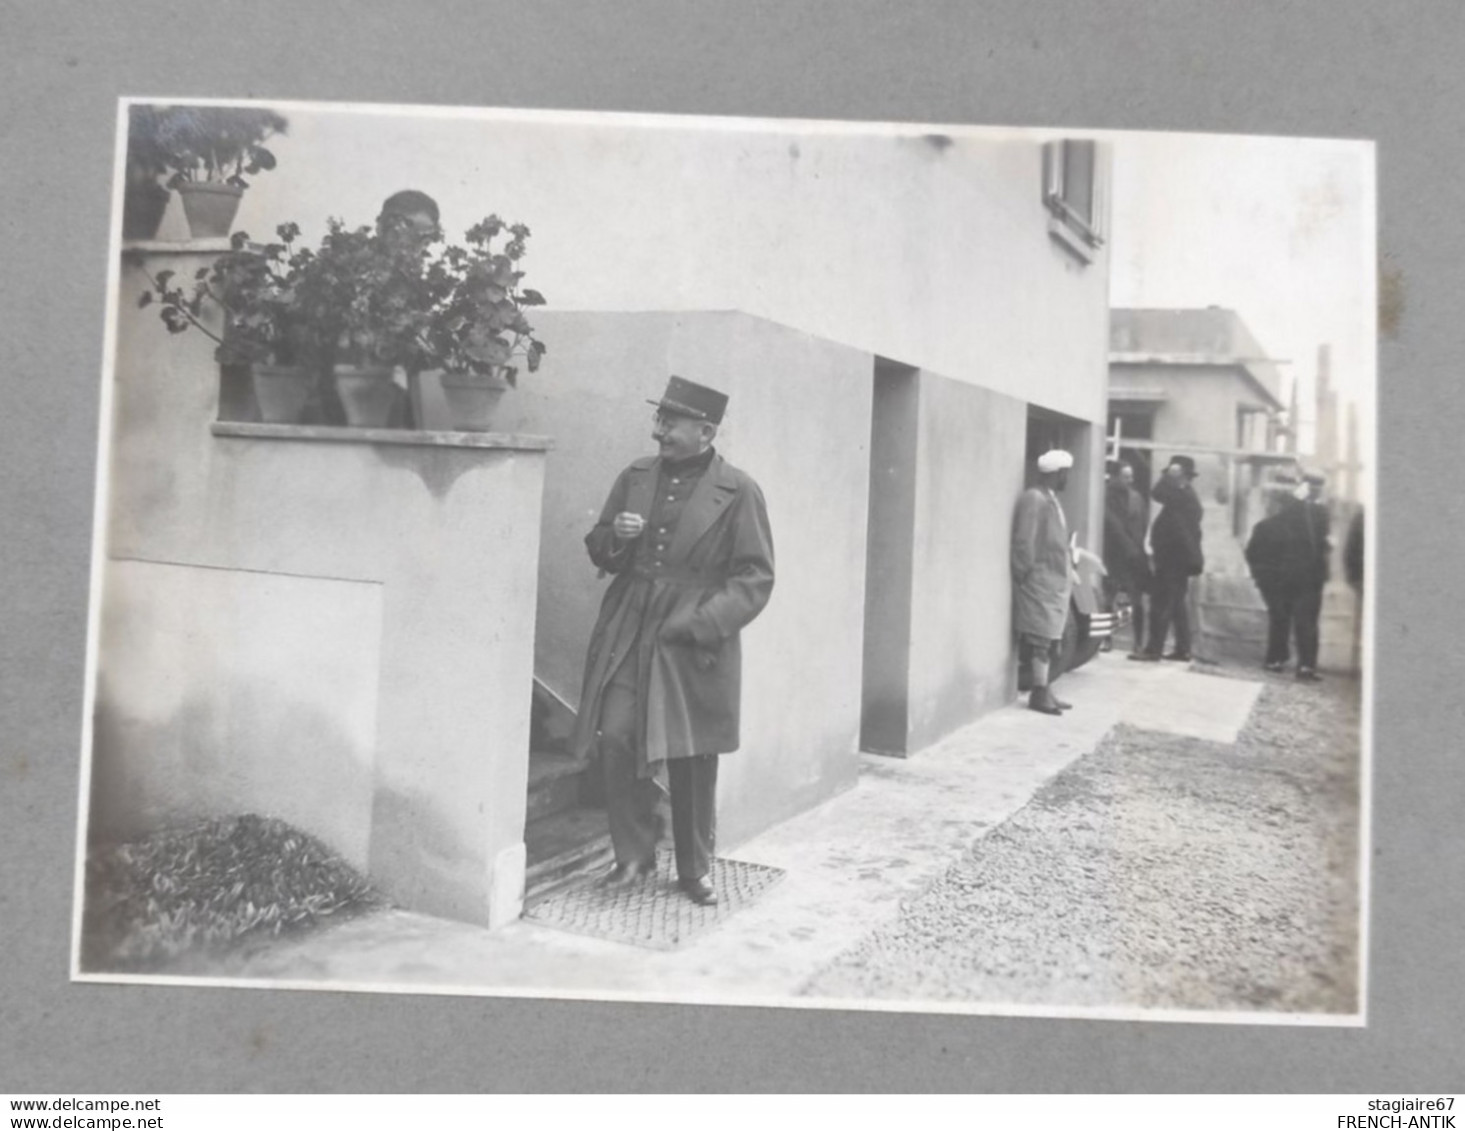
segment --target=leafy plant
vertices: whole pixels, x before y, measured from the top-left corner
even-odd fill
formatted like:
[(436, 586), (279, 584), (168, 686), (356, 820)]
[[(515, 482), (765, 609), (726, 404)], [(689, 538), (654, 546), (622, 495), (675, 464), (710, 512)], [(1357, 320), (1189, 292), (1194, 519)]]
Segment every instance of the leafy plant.
[(309, 316), (334, 345), (337, 363), (370, 366), (402, 366), (412, 371), (428, 365), (426, 335), (433, 313), (444, 297), (445, 285), (441, 272), (432, 271), (429, 247), (433, 237), (420, 238), (395, 224), (392, 218), (380, 230), (364, 227), (349, 229), (333, 219), (319, 251), (301, 277), (300, 298)]
[(162, 139), (162, 124), (165, 111), (154, 105), (131, 105), (128, 110), (129, 122), (127, 137), (127, 168), (129, 177), (139, 180), (154, 179), (168, 172), (170, 154)]
[(123, 212), (124, 235), (133, 238), (151, 238), (156, 232), (171, 194), (159, 181), (168, 170), (166, 155), (159, 144), (156, 126), (159, 109), (149, 105), (129, 106)]
[(263, 144), (271, 137), (286, 133), (288, 121), (273, 111), (257, 108), (141, 105), (129, 108), (129, 162), (135, 160), (140, 168), (153, 168), (157, 173), (171, 172), (167, 187), (176, 189), (180, 184), (210, 182), (246, 188), (248, 177), (276, 167), (276, 156)]
[[(519, 358), (533, 373), (546, 352), (523, 311), (546, 301), (538, 291), (520, 287), (529, 228), (491, 216), (466, 231), (465, 245), (433, 249), (439, 233), (420, 233), (387, 217), (379, 228), (348, 226), (332, 218), (318, 248), (296, 248), (300, 227), (291, 222), (276, 229), (280, 241), (257, 247), (241, 232), (233, 235), (231, 250), (184, 282), (167, 270), (150, 277), (151, 288), (139, 297), (139, 306), (158, 305), (161, 320), (172, 334), (196, 328), (217, 342), (216, 357), (222, 364), (266, 363), (309, 366), (322, 373), (333, 365), (402, 366), (410, 371), (439, 368), (458, 373), (494, 374), (515, 385)], [(217, 333), (206, 323), (205, 308), (211, 303), (222, 311), (223, 327)]]
[(278, 819), (249, 814), (158, 831), (141, 840), (89, 851), (86, 862), (82, 965), (92, 970), (155, 970), (191, 960), (211, 960), (258, 940), (302, 934), (328, 922), (377, 909), (386, 901), (369, 881), (317, 839)]
[[(326, 350), (298, 299), (298, 286), (314, 255), (309, 249), (295, 250), (294, 243), (300, 233), (297, 225), (287, 222), (276, 229), (280, 241), (261, 246), (251, 245), (246, 232), (233, 235), (231, 250), (219, 256), (211, 266), (198, 269), (190, 281), (178, 281), (174, 272), (166, 269), (148, 277), (152, 287), (138, 298), (140, 308), (157, 303), (161, 320), (172, 334), (196, 328), (216, 342), (215, 358), (222, 364), (268, 363), (282, 366), (318, 364)], [(223, 313), (222, 329), (216, 333), (204, 319), (204, 306), (211, 303)]]
[[(523, 358), (529, 372), (536, 372), (547, 347), (537, 339), (523, 310), (546, 302), (540, 292), (519, 286), (526, 272), (519, 269), (531, 230), (523, 224), (507, 224), (494, 214), (468, 229), (464, 236), (467, 247), (450, 246), (428, 264), (427, 276), (430, 288), (440, 297), (428, 322), (424, 354), (431, 366), (454, 372), (498, 375), (514, 386), (518, 370), (513, 360)], [(492, 242), (506, 233), (508, 239), (497, 252)]]

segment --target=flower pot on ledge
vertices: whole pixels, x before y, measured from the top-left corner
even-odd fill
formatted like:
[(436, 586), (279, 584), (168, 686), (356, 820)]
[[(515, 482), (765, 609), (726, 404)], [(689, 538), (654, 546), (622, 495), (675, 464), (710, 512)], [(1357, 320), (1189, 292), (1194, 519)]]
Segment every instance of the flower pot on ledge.
[(314, 371), (300, 366), (279, 366), (256, 364), (251, 367), (251, 378), (262, 422), (293, 424), (301, 421), (313, 385)]
[(227, 236), (240, 206), (244, 189), (237, 186), (208, 181), (180, 183), (176, 187), (181, 199), (191, 235), (196, 239)]
[(131, 240), (151, 240), (156, 238), (170, 198), (170, 192), (154, 181), (128, 181), (124, 192), (123, 211), (123, 238)]
[(394, 409), (402, 394), (392, 379), (392, 368), (387, 366), (359, 366), (337, 365), (334, 370), (335, 384), (343, 406), (348, 427), (380, 428), (388, 426)]
[(510, 387), (506, 379), (500, 373), (480, 374), (469, 372), (441, 371), (441, 385), (452, 429), (460, 431), (477, 432), (493, 431), (501, 398)]

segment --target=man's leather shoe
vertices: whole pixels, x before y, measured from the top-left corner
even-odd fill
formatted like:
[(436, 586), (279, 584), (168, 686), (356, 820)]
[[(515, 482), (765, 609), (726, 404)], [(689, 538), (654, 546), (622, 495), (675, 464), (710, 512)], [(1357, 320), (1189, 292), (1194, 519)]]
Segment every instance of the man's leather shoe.
[(718, 896), (708, 877), (704, 876), (699, 878), (690, 880), (683, 879), (679, 881), (679, 885), (695, 903), (704, 906), (716, 905), (718, 901)]
[(1166, 661), (1192, 662), (1193, 658), (1191, 654), (1176, 651), (1164, 654), (1161, 658)]
[(1061, 710), (1046, 687), (1033, 688), (1029, 696), (1028, 703), (1029, 709), (1050, 715), (1061, 715)]
[(623, 887), (638, 883), (656, 872), (655, 859), (650, 860), (634, 861), (624, 864), (618, 863), (599, 880), (599, 886), (613, 888)]
[(1161, 658), (1158, 654), (1143, 651), (1130, 653), (1127, 658), (1134, 661), (1149, 662), (1159, 662)]

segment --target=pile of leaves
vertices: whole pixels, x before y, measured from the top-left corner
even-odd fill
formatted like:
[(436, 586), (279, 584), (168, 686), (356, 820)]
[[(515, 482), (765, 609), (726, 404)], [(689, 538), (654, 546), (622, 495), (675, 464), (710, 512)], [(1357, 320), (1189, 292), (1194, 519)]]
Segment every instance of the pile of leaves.
[(206, 821), (187, 827), (162, 831), (138, 841), (92, 851), (87, 859), (82, 966), (88, 970), (153, 971), (177, 965), (180, 959), (215, 957), (244, 943), (308, 929), (332, 917), (342, 917), (383, 904), (382, 898), (361, 875), (318, 840), (277, 819), (246, 815)]

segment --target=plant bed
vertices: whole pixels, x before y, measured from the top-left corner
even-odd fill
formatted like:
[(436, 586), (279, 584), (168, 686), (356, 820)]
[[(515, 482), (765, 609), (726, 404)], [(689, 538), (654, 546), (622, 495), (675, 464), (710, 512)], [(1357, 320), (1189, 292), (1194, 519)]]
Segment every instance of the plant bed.
[(87, 855), (81, 967), (86, 972), (175, 972), (259, 941), (305, 931), (385, 904), (385, 900), (362, 876), (318, 840), (277, 819), (248, 815), (207, 820), (187, 827), (164, 830), (137, 841), (94, 849)]

